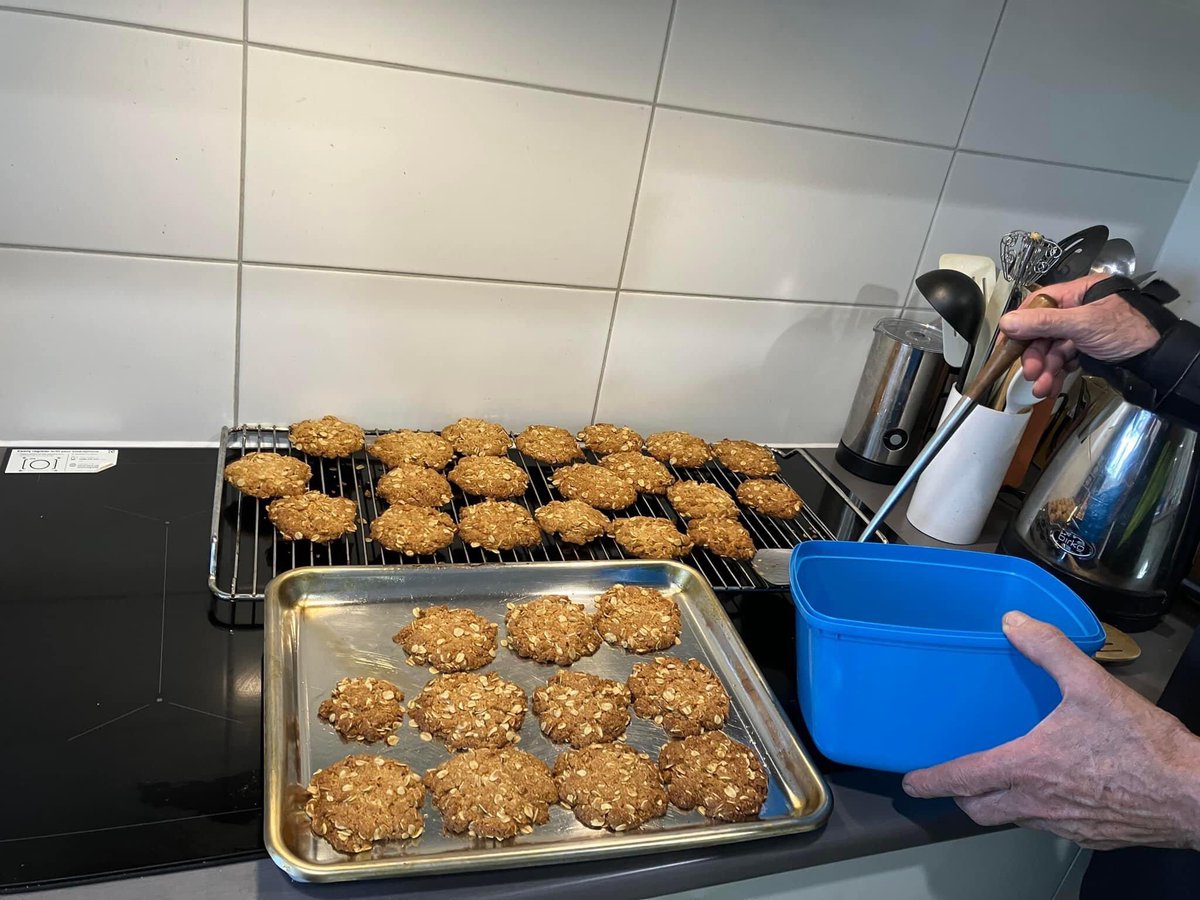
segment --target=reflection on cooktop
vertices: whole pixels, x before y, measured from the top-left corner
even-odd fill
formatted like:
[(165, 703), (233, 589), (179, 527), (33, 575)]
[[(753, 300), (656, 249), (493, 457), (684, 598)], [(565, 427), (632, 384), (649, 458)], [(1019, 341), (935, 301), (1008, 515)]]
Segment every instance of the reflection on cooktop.
[[(214, 623), (206, 584), (215, 450), (121, 449), (117, 467), (95, 474), (0, 476), (0, 597), (6, 626), (0, 634), (0, 657), (17, 709), (0, 745), (0, 766), (7, 772), (6, 805), (21, 814), (0, 818), (0, 890), (124, 875), (262, 855), (261, 629), (230, 630)], [(795, 698), (794, 620), (791, 602), (784, 592), (722, 597), (782, 705), (805, 737)], [(800, 453), (783, 460), (784, 474), (838, 538), (855, 538), (864, 521)]]

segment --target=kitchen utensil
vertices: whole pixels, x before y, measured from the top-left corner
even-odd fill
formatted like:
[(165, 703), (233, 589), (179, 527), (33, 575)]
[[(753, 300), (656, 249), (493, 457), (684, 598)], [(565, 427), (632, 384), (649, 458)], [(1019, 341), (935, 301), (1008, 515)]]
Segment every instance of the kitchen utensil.
[(1157, 270), (1151, 270), (1142, 274), (1135, 274), (1132, 278), (1136, 286), (1140, 287), (1147, 283), (1157, 274)]
[(1129, 277), (1134, 273), (1136, 266), (1136, 258), (1134, 249), (1131, 243), (1124, 239), (1117, 238), (1108, 240), (1090, 265), (1090, 273), (1097, 274), (1119, 275)]
[(1033, 394), (1034, 382), (1026, 380), (1018, 362), (1015, 369), (1011, 370), (1001, 409), (1006, 412), (1019, 413), (1030, 409), (1042, 399), (1037, 397)]
[[(304, 568), (277, 577), (267, 587), (264, 651), (265, 839), (269, 854), (293, 879), (327, 881), (525, 866), (706, 846), (816, 829), (830, 813), (830, 793), (709, 585), (694, 569), (678, 563), (616, 560), (515, 565)], [(548, 823), (514, 840), (499, 842), (446, 834), (439, 811), (425, 803), (426, 828), (418, 842), (385, 845), (351, 857), (339, 854), (311, 833), (303, 810), (311, 772), (363, 747), (346, 743), (314, 714), (318, 703), (341, 677), (375, 675), (396, 683), (409, 698), (417, 694), (431, 677), (425, 668), (407, 666), (391, 637), (418, 607), (441, 603), (472, 609), (494, 622), (501, 622), (511, 600), (544, 594), (566, 594), (592, 608), (596, 595), (616, 583), (642, 585), (671, 593), (682, 615), (681, 641), (671, 652), (703, 661), (725, 685), (732, 703), (722, 731), (756, 749), (768, 774), (768, 795), (760, 817), (741, 823), (717, 823), (697, 812), (674, 809), (640, 828), (613, 835), (584, 827), (566, 810), (553, 805)], [(400, 727), (398, 747), (382, 749), (422, 773), (451, 755), (438, 741), (421, 741), (416, 728)], [(528, 660), (502, 648), (488, 669), (532, 693), (557, 669)], [(606, 646), (575, 668), (624, 681), (640, 657)], [(635, 716), (625, 734), (629, 745), (654, 757), (667, 740), (661, 726)], [(535, 717), (528, 713), (520, 732), (520, 748), (552, 765), (562, 748), (544, 738)]]
[(1002, 270), (1006, 278), (1018, 290), (1028, 288), (1058, 264), (1062, 256), (1062, 249), (1058, 244), (1046, 238), (1039, 232), (1017, 231), (1008, 232), (1001, 240), (1001, 252)]
[(1131, 636), (1109, 624), (1103, 624), (1105, 635), (1105, 642), (1101, 649), (1095, 654), (1095, 659), (1102, 663), (1120, 663), (1131, 662), (1141, 657), (1141, 649), (1137, 643)]
[[(981, 405), (972, 412), (929, 464), (916, 483), (906, 513), (908, 521), (922, 533), (947, 544), (968, 545), (978, 541), (994, 503), (1005, 474), (1030, 419), (1029, 413), (1004, 412)], [(958, 391), (952, 390), (945, 409), (948, 416), (959, 398)]]
[(1036, 281), (1040, 285), (1045, 286), (1069, 281), (1087, 274), (1091, 266), (1108, 239), (1109, 231), (1105, 225), (1096, 225), (1078, 231), (1059, 242), (1062, 254), (1056, 265)]
[(1013, 648), (1000, 629), (1003, 615), (1014, 608), (1059, 627), (1084, 653), (1094, 653), (1104, 644), (1104, 629), (1084, 603), (1050, 574), (1029, 563), (990, 554), (903, 545), (809, 542), (792, 551), (791, 591), (796, 610), (797, 687), (800, 706), (814, 742), (826, 757), (846, 764), (902, 772), (939, 763), (972, 752), (989, 749), (1028, 732), (1060, 702), (1061, 694), (1052, 677)]
[(918, 276), (915, 283), (919, 292), (941, 318), (943, 323), (943, 343), (946, 362), (955, 370), (963, 367), (981, 324), (985, 305), (984, 296), (976, 282), (969, 276), (955, 269), (936, 269)]
[(982, 255), (951, 253), (946, 253), (939, 257), (938, 267), (944, 269), (953, 269), (968, 275), (979, 287), (983, 297), (988, 298), (997, 281), (996, 263), (990, 258)]
[(1002, 537), (1001, 551), (1030, 559), (1050, 570), (1084, 598), (1101, 618), (1125, 630), (1142, 630), (1157, 623), (1169, 605), (1169, 593), (1184, 576), (1196, 538), (1200, 453), (1195, 432), (1124, 401), (1119, 395), (1105, 391), (1101, 405), (1060, 448)]
[[(920, 475), (928, 464), (982, 399), (993, 383), (1007, 371), (1028, 346), (1028, 342), (1013, 340), (1001, 335), (995, 348), (966, 392), (949, 413), (881, 505), (859, 538), (860, 542), (869, 541), (894, 507)], [(1026, 306), (1031, 309), (1053, 308), (1056, 303), (1047, 295), (1037, 295)]]
[(788, 585), (790, 577), (790, 564), (792, 549), (769, 548), (757, 550), (752, 561), (752, 565), (756, 573), (766, 582), (771, 585), (780, 586)]
[(898, 318), (883, 318), (875, 325), (874, 337), (836, 453), (837, 461), (849, 471), (869, 480), (884, 483), (894, 483), (919, 451), (937, 405), (946, 372), (942, 351), (942, 336), (936, 328)]

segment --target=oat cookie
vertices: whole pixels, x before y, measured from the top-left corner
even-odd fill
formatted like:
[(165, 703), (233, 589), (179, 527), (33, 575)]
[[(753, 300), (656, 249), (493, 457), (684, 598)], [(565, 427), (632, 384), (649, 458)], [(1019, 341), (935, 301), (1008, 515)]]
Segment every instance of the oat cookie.
[(621, 510), (633, 504), (637, 498), (637, 492), (632, 482), (626, 478), (600, 466), (589, 464), (576, 464), (557, 469), (550, 478), (553, 485), (565, 498), (580, 500), (600, 510)]
[(385, 679), (350, 677), (340, 679), (329, 697), (320, 704), (318, 714), (322, 721), (327, 722), (347, 740), (371, 743), (383, 740), (393, 747), (397, 742), (393, 731), (402, 723), (404, 695), (400, 688)]
[(485, 747), (500, 748), (519, 741), (519, 732), (525, 716), (527, 697), (521, 688), (493, 673), (469, 673), (465, 672), (437, 676), (431, 680), (409, 704), (409, 716), (422, 732), (442, 740), (450, 750)]
[(602, 640), (595, 627), (594, 617), (583, 605), (574, 603), (564, 595), (547, 595), (519, 604), (508, 604), (505, 622), (507, 635), (503, 644), (520, 656), (542, 662), (567, 666), (584, 656), (591, 656), (601, 646)]
[(596, 745), (564, 752), (555, 760), (554, 775), (560, 802), (574, 812), (579, 822), (593, 828), (605, 828), (620, 832), (666, 814), (668, 798), (659, 771), (648, 756), (622, 743)]
[(549, 464), (562, 464), (583, 458), (583, 454), (571, 433), (566, 429), (555, 426), (543, 425), (531, 425), (515, 437), (515, 446), (525, 457)]
[(790, 487), (782, 482), (766, 479), (754, 479), (742, 482), (736, 489), (737, 498), (748, 508), (767, 515), (784, 519), (793, 519), (803, 509), (803, 502), (797, 493)]
[(310, 797), (305, 807), (314, 834), (325, 839), (336, 851), (349, 854), (370, 850), (374, 841), (412, 839), (424, 832), (424, 817), (421, 809), (425, 796), (425, 788), (420, 777), (402, 762), (378, 756), (353, 754), (314, 773), (307, 790)]
[(703, 547), (715, 555), (736, 560), (747, 561), (754, 557), (756, 549), (750, 534), (741, 523), (733, 519), (718, 517), (692, 519), (688, 525), (688, 535), (696, 546)]
[(762, 762), (753, 750), (716, 730), (667, 743), (660, 752), (658, 764), (672, 804), (683, 810), (697, 809), (701, 814), (713, 819), (728, 821), (740, 821), (757, 817), (768, 794), (768, 781)]
[(547, 534), (558, 534), (561, 540), (567, 543), (582, 545), (608, 533), (610, 528), (609, 519), (602, 513), (579, 500), (552, 501), (536, 510), (534, 514), (538, 524)]
[(690, 538), (680, 532), (671, 520), (655, 517), (636, 516), (614, 519), (612, 526), (613, 535), (617, 542), (625, 551), (638, 558), (649, 559), (678, 559), (690, 553), (693, 545)]
[(643, 444), (643, 437), (632, 428), (604, 423), (596, 423), (585, 428), (577, 435), (578, 439), (583, 442), (588, 449), (601, 456), (622, 452), (639, 452)]
[(423, 608), (413, 607), (414, 621), (402, 627), (392, 640), (404, 648), (409, 663), (431, 667), (442, 673), (462, 672), (480, 668), (495, 658), (498, 626), (471, 610), (438, 605)]
[(416, 431), (406, 429), (380, 435), (368, 449), (368, 454), (382, 462), (390, 469), (406, 464), (419, 465), (438, 470), (444, 469), (454, 457), (454, 450), (451, 443), (437, 433)]
[(472, 547), (479, 547), (494, 552), (509, 550), (519, 547), (535, 546), (541, 542), (541, 531), (526, 507), (507, 501), (487, 500), (461, 508), (459, 512), (459, 532), (463, 540)]
[(663, 464), (651, 457), (638, 452), (617, 452), (600, 459), (600, 465), (631, 481), (639, 493), (664, 494), (671, 485), (675, 483), (676, 479)]
[(649, 435), (646, 440), (646, 448), (650, 455), (662, 462), (686, 468), (702, 466), (711, 460), (712, 454), (709, 445), (701, 439), (686, 432), (678, 431), (669, 431)]
[(685, 519), (714, 517), (737, 518), (740, 512), (735, 500), (724, 490), (713, 484), (690, 481), (680, 481), (669, 488), (667, 492), (668, 499), (677, 513)]
[(695, 659), (683, 660), (676, 657), (658, 656), (651, 661), (635, 664), (627, 683), (634, 697), (634, 710), (639, 717), (652, 720), (673, 737), (683, 737), (721, 728), (728, 718), (730, 705), (729, 697), (719, 679), (706, 665)]
[(291, 424), (289, 431), (289, 440), (292, 447), (310, 455), (326, 458), (336, 458), (345, 457), (363, 448), (365, 439), (363, 429), (358, 426), (328, 415), (318, 419), (306, 420)]
[(357, 524), (357, 511), (354, 501), (346, 498), (330, 497), (319, 491), (308, 491), (298, 496), (281, 498), (273, 501), (267, 507), (268, 517), (285, 540), (299, 540), (304, 539), (317, 543), (326, 543), (356, 530)]
[(636, 653), (644, 653), (666, 649), (680, 642), (681, 616), (676, 602), (660, 591), (647, 587), (617, 584), (598, 596), (595, 603), (597, 613), (596, 620), (597, 629), (608, 643)]
[(452, 491), (447, 479), (433, 469), (409, 463), (402, 463), (382, 475), (376, 486), (376, 493), (390, 504), (403, 504), (434, 508), (450, 503)]
[(370, 537), (387, 549), (400, 552), (407, 556), (432, 554), (447, 547), (452, 543), (455, 533), (454, 520), (447, 514), (437, 510), (405, 504), (396, 504), (391, 506), (370, 524)]
[(505, 499), (519, 496), (525, 492), (529, 483), (528, 475), (521, 467), (506, 457), (484, 456), (468, 456), (461, 459), (450, 471), (448, 478), (467, 494), (496, 499)]
[(313, 474), (309, 465), (300, 459), (269, 452), (252, 452), (228, 464), (224, 471), (225, 480), (245, 494), (262, 499), (287, 496), (296, 496), (305, 492)]
[(425, 782), (436, 806), (442, 814), (446, 831), (450, 833), (466, 832), (474, 837), (501, 840), (532, 832), (533, 828), (549, 821), (549, 805), (557, 801), (557, 792), (549, 768), (538, 758), (516, 748), (497, 749), (483, 748), (457, 754), (425, 774)]
[(504, 456), (511, 445), (511, 440), (507, 431), (500, 425), (480, 419), (464, 417), (445, 427), (440, 435), (451, 443), (456, 452), (465, 456)]
[(780, 467), (772, 451), (761, 445), (745, 440), (724, 439), (714, 444), (712, 450), (718, 461), (728, 469), (734, 472), (754, 477), (764, 477), (774, 475), (780, 471)]
[(576, 748), (615, 740), (624, 734), (630, 720), (628, 706), (633, 702), (628, 688), (621, 682), (586, 673), (566, 671), (557, 674), (533, 693), (532, 708), (546, 737), (554, 743), (567, 743)]

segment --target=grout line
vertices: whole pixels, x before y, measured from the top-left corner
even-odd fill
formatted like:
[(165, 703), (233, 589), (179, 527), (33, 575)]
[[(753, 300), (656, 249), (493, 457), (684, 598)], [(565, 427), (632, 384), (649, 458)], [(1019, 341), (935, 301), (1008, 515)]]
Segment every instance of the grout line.
[(245, 39), (248, 34), (249, 0), (243, 0), (243, 35), (242, 48), (239, 185), (238, 227), (237, 234), (237, 264), (235, 300), (233, 388), (233, 421), (239, 421), (241, 353), (242, 308), (244, 261), (244, 237), (248, 102), (248, 44)]
[(256, 41), (247, 41), (248, 46), (259, 49), (364, 66), (390, 69), (521, 88), (585, 98), (647, 106), (653, 101), (632, 97), (536, 83), (485, 75), (448, 70), (384, 60), (358, 57)]
[(169, 558), (169, 533), (170, 521), (164, 523), (164, 540), (160, 627), (160, 653), (158, 671), (157, 699), (161, 702), (164, 668), (165, 644), (165, 623)]
[(616, 289), (614, 285), (597, 285), (528, 281), (481, 276), (440, 274), (436, 273), (337, 266), (330, 265), (259, 261), (251, 259), (243, 261), (246, 266), (265, 268), (278, 268), (323, 271), (339, 273), (372, 275), (497, 284), (532, 287), (610, 292)]
[(915, 308), (912, 288), (919, 273), (925, 253), (928, 247), (934, 226), (948, 183), (975, 100), (1002, 23), (1008, 0), (1004, 0), (998, 15), (975, 83), (947, 167), (945, 175), (934, 205), (923, 241), (917, 256), (914, 268), (902, 306), (904, 311)]
[(653, 129), (677, 4), (677, 0), (672, 0), (652, 101), (650, 108), (645, 137), (633, 198), (626, 239), (617, 277), (617, 285), (614, 295), (598, 379), (590, 423), (595, 423), (598, 411), (624, 277), (629, 255), (643, 180)]
[(852, 303), (815, 299), (797, 299), (773, 297), (764, 297), (745, 295), (733, 295), (726, 293), (706, 293), (694, 291), (682, 291), (624, 288), (621, 293), (674, 297), (691, 297), (708, 300), (724, 300), (742, 302), (775, 303), (798, 305), (813, 305), (842, 307), (850, 309), (864, 308), (890, 310), (901, 310), (903, 303), (890, 304), (868, 303)]
[(67, 738), (67, 742), (71, 742), (77, 739), (114, 723), (130, 716), (150, 706), (148, 702), (138, 707), (121, 714), (92, 727), (84, 731)]
[(956, 151), (962, 154), (1030, 163), (1068, 169), (1089, 171), (1098, 173), (1159, 181), (1189, 186), (1191, 179), (1089, 165), (1064, 162), (990, 151), (963, 148)]
[(6, 249), (37, 252), (66, 253), (74, 254), (107, 256), (123, 258), (169, 261), (228, 264), (235, 264), (237, 260), (226, 258), (177, 255), (142, 252), (78, 248), (5, 242), (0, 242), (0, 249)]
[(3, 4), (0, 8), (0, 12), (4, 12), (48, 18), (53, 18), (92, 24), (106, 25), (180, 37), (184, 37), (235, 45), (243, 43), (240, 39), (141, 23), (57, 11), (41, 10)]

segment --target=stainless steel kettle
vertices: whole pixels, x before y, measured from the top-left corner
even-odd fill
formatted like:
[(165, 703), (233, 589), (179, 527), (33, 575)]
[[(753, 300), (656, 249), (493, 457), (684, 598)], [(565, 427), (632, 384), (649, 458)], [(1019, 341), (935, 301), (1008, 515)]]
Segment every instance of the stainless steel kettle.
[(1091, 385), (1097, 399), (1074, 433), (1067, 438), (1029, 494), (1000, 541), (1001, 552), (1030, 558), (1052, 572), (1088, 601), (1099, 617), (1125, 630), (1143, 630), (1157, 623), (1169, 604), (1169, 593), (1186, 574), (1197, 537), (1197, 486), (1200, 482), (1200, 452), (1196, 432), (1126, 402), (1100, 381)]

